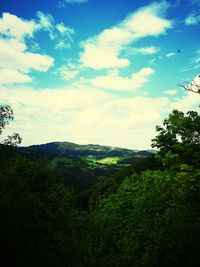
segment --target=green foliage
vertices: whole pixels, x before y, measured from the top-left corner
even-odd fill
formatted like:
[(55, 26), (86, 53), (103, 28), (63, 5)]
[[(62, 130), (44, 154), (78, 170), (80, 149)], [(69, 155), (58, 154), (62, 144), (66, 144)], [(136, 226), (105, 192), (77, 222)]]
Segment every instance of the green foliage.
[(156, 154), (155, 156), (154, 154), (150, 156), (137, 161), (132, 165), (132, 169), (137, 173), (140, 173), (147, 170), (161, 170), (163, 169), (162, 165), (158, 159), (157, 160)]
[(139, 176), (135, 175), (130, 178), (123, 181), (117, 192), (101, 202), (101, 208), (94, 213), (93, 217), (95, 230), (93, 233), (95, 259), (99, 266), (139, 266), (143, 267), (156, 266), (198, 266), (199, 260), (199, 254), (198, 243), (200, 239), (199, 231), (200, 223), (200, 215), (199, 201), (200, 185), (199, 181), (200, 171), (192, 172), (186, 169), (178, 174), (158, 171), (154, 172), (148, 171)]
[(65, 185), (70, 187), (74, 189), (75, 190), (82, 190), (86, 188), (87, 188), (95, 183), (97, 179), (90, 168), (90, 167), (86, 162), (79, 158), (75, 158), (67, 157), (56, 156), (51, 160), (47, 163), (51, 166), (57, 171), (62, 172), (63, 178), (64, 176), (64, 181)]
[(185, 114), (182, 111), (174, 110), (164, 122), (162, 127), (157, 125), (156, 129), (158, 134), (153, 140), (152, 146), (159, 149), (158, 157), (159, 157), (166, 167), (176, 167), (183, 163), (189, 164), (197, 166), (200, 164), (200, 115), (194, 111), (190, 111)]
[(59, 175), (54, 172), (45, 166), (43, 162), (35, 163), (20, 157), (11, 159), (13, 160), (1, 171), (0, 178), (0, 211), (1, 215), (0, 224), (0, 228), (1, 266), (67, 266), (68, 262), (72, 262), (73, 241), (72, 236), (73, 211), (72, 206), (72, 196), (70, 192), (64, 185)]
[[(39, 149), (34, 147), (24, 150), (0, 144), (0, 245), (1, 249), (0, 266), (25, 267), (47, 266), (52, 267), (143, 267), (200, 267), (200, 171), (199, 128), (200, 122), (198, 113), (190, 111), (186, 114), (174, 110), (164, 122), (163, 127), (157, 127), (158, 134), (153, 141), (153, 146), (159, 148), (159, 155), (141, 158), (148, 155), (148, 151), (139, 152), (129, 155), (127, 151), (117, 149), (113, 153), (112, 148), (88, 145), (87, 148), (82, 146), (78, 147), (84, 157), (88, 157), (88, 153), (93, 151), (92, 161), (102, 153), (108, 157), (120, 157), (126, 155), (125, 159), (132, 160), (136, 156), (141, 159), (127, 168), (123, 168), (101, 164), (97, 169), (97, 162), (88, 162), (63, 152), (76, 150), (75, 144), (67, 143), (50, 143)], [(157, 158), (165, 165), (164, 169)], [(68, 189), (69, 185), (76, 190)]]
[[(114, 149), (108, 147), (93, 145), (78, 145), (66, 142), (57, 143), (50, 143), (42, 145), (18, 148), (18, 151), (24, 155), (32, 160), (37, 160), (38, 158), (46, 160), (48, 165), (52, 167), (57, 171), (61, 171), (64, 177), (65, 185), (71, 187), (77, 191), (84, 190), (93, 185), (97, 182), (105, 177), (113, 176), (122, 169), (126, 169), (127, 165), (117, 160), (127, 157), (127, 153), (134, 154), (134, 161), (138, 161), (142, 158), (146, 157), (150, 154), (145, 151), (138, 152), (134, 152), (130, 150), (122, 149), (118, 148)], [(118, 157), (106, 157), (110, 153), (116, 153), (122, 155)]]

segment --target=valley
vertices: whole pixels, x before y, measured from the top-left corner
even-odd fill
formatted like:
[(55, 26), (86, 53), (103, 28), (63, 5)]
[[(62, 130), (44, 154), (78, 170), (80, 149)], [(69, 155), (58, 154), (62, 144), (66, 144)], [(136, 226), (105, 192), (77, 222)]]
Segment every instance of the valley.
[(18, 151), (23, 154), (32, 159), (37, 159), (45, 160), (47, 165), (54, 169), (62, 172), (64, 177), (65, 184), (77, 190), (82, 190), (89, 187), (105, 176), (112, 175), (117, 172), (121, 170), (125, 169), (135, 163), (154, 154), (148, 151), (140, 151), (114, 147), (97, 145), (90, 144), (88, 145), (80, 145), (68, 142), (52, 142), (46, 144), (36, 145), (25, 147), (18, 147)]

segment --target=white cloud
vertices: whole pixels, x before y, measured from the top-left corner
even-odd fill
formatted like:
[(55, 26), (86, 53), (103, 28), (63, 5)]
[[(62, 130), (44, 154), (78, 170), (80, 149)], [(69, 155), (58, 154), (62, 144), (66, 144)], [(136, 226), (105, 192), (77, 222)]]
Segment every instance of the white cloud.
[(27, 49), (26, 44), (22, 41), (13, 38), (9, 39), (4, 39), (0, 39), (0, 69), (4, 72), (6, 71), (7, 75), (10, 74), (10, 79), (4, 79), (1, 75), (1, 83), (10, 83), (8, 84), (19, 82), (19, 83), (30, 82), (31, 78), (26, 74), (33, 70), (38, 71), (47, 71), (53, 63), (54, 59), (51, 56), (28, 52)]
[(47, 14), (44, 13), (40, 11), (37, 12), (37, 16), (39, 19), (39, 24), (38, 22), (37, 27), (43, 29), (43, 30), (52, 31), (54, 27), (53, 25), (54, 23), (54, 19), (52, 15), (47, 13)]
[(176, 55), (176, 53), (172, 52), (168, 53), (166, 55), (167, 59), (168, 58), (172, 57)]
[(75, 30), (72, 28), (68, 26), (65, 26), (64, 23), (60, 23), (55, 25), (56, 30), (58, 31), (62, 38), (59, 38), (59, 40), (55, 47), (55, 49), (61, 49), (65, 48), (67, 49), (71, 48), (71, 44), (73, 43), (73, 37), (75, 34)]
[(9, 13), (4, 13), (3, 12), (2, 17), (0, 20), (0, 35), (2, 39), (2, 35), (5, 36), (9, 36), (12, 38), (22, 39), (26, 37), (32, 37), (35, 30), (36, 25), (34, 21), (33, 20), (29, 21), (21, 19), (16, 16)]
[(55, 47), (56, 50), (60, 50), (65, 48), (66, 49), (70, 49), (71, 48), (71, 44), (68, 42), (66, 42), (62, 40), (58, 41), (58, 42), (55, 46)]
[(119, 68), (128, 66), (130, 63), (128, 59), (122, 58), (118, 58), (118, 48), (113, 47), (108, 45), (98, 47), (98, 45), (94, 44), (88, 42), (84, 44), (84, 51), (81, 55), (81, 61), (86, 67), (95, 68), (93, 69), (113, 68)]
[(186, 95), (181, 98), (176, 99), (171, 105), (172, 109), (177, 109), (186, 112), (190, 110), (194, 110), (199, 111), (200, 95), (196, 94), (192, 92), (188, 92)]
[(41, 30), (49, 32), (49, 35), (51, 39), (54, 39), (55, 38), (54, 31), (54, 19), (51, 14), (46, 13), (46, 14), (40, 11), (37, 12), (37, 16), (39, 20), (39, 21), (36, 26), (37, 30)]
[(0, 39), (0, 52), (1, 50), (0, 59), (0, 68), (8, 68), (18, 70), (26, 73), (31, 71), (32, 70), (43, 71), (47, 71), (49, 68), (53, 63), (53, 58), (49, 56), (36, 53), (34, 53), (28, 52), (25, 43), (19, 41), (15, 39)]
[(67, 26), (62, 22), (56, 24), (54, 19), (52, 15), (47, 13), (44, 13), (40, 11), (37, 12), (38, 21), (36, 25), (37, 30), (41, 30), (46, 31), (49, 33), (49, 36), (52, 40), (56, 40), (57, 42), (56, 46), (55, 44), (55, 49), (61, 49), (65, 48), (69, 49), (71, 47), (71, 43), (73, 43), (73, 37), (75, 34), (75, 30), (72, 28), (68, 26)]
[(159, 50), (160, 49), (154, 46), (150, 46), (148, 47), (144, 47), (134, 48), (128, 49), (128, 53), (135, 55), (137, 54), (148, 55), (156, 54)]
[(57, 30), (61, 33), (62, 36), (67, 36), (71, 41), (71, 42), (73, 41), (71, 36), (75, 34), (75, 33), (74, 29), (68, 26), (65, 26), (64, 23), (60, 23), (55, 26)]
[(170, 95), (174, 95), (177, 94), (177, 90), (173, 89), (172, 90), (168, 90), (164, 91), (164, 94)]
[(110, 94), (97, 90), (91, 87), (85, 87), (81, 84), (79, 87), (69, 88), (54, 88), (54, 90), (36, 90), (28, 88), (21, 88), (17, 90), (8, 89), (0, 89), (1, 101), (9, 104), (13, 107), (15, 114), (15, 120), (10, 126), (5, 134), (15, 131), (19, 132), (23, 138), (23, 145), (41, 143), (58, 140), (65, 140), (81, 143), (94, 143), (107, 144), (115, 146), (123, 146), (135, 148), (146, 148), (150, 146), (150, 140), (154, 135), (155, 124), (161, 121), (163, 112), (165, 112), (169, 103), (166, 97), (156, 99), (143, 97), (119, 98)]
[(63, 80), (69, 80), (74, 78), (78, 75), (79, 71), (77, 70), (70, 70), (66, 67), (61, 67), (59, 70), (59, 72)]
[(123, 21), (116, 26), (109, 29), (106, 29), (98, 35), (91, 38), (82, 43), (83, 51), (80, 56), (80, 60), (86, 67), (90, 67), (95, 69), (112, 68), (120, 68), (128, 66), (130, 63), (128, 59), (121, 56), (120, 54), (126, 46), (139, 39), (140, 38), (148, 36), (157, 36), (166, 33), (166, 30), (172, 27), (172, 22), (161, 17), (163, 13), (167, 8), (165, 1), (160, 3), (154, 3), (149, 6), (140, 9), (136, 12), (130, 15)]
[(161, 17), (168, 7), (166, 3), (167, 2), (162, 1), (161, 3), (154, 3), (149, 6), (140, 9), (135, 13), (129, 16), (128, 17), (123, 23), (124, 27), (132, 33), (133, 33), (136, 38), (148, 36), (156, 36), (165, 33), (168, 28), (171, 28), (171, 22), (168, 20), (161, 18)]
[(67, 63), (59, 68), (57, 69), (59, 70), (57, 70), (63, 80), (69, 80), (74, 78), (79, 74), (81, 67), (82, 66), (79, 66), (70, 62)]
[[(37, 14), (37, 19), (28, 21), (11, 14), (7, 13), (3, 13), (2, 18), (0, 18), (0, 72), (6, 74), (4, 78), (2, 76), (0, 83), (3, 84), (19, 83), (23, 83), (30, 82), (32, 79), (30, 75), (32, 71), (36, 71), (45, 72), (52, 66), (54, 62), (54, 58), (48, 55), (42, 54), (38, 52), (36, 53), (33, 48), (34, 46), (34, 35), (39, 31), (47, 31), (51, 39), (58, 42), (55, 46), (56, 49), (70, 48), (73, 41), (72, 36), (76, 33), (73, 29), (67, 26), (62, 23), (55, 24), (53, 17), (49, 14), (46, 14), (40, 11)], [(37, 45), (38, 50), (39, 52), (40, 47), (41, 46)], [(8, 80), (8, 74), (10, 77)], [(29, 46), (28, 43), (28, 38), (29, 40)]]
[(198, 14), (190, 14), (185, 20), (185, 24), (189, 26), (193, 25), (197, 25), (200, 21), (200, 15)]
[(20, 73), (20, 72), (16, 70), (0, 68), (0, 84), (7, 84), (20, 83), (24, 83), (31, 82), (32, 80), (28, 75)]
[(39, 51), (40, 50), (40, 46), (39, 43), (34, 42), (33, 41), (30, 45), (31, 50), (34, 51)]
[(89, 80), (90, 84), (98, 88), (101, 88), (109, 90), (135, 90), (139, 88), (143, 85), (148, 81), (150, 75), (154, 74), (155, 71), (151, 68), (144, 68), (139, 71), (139, 72), (132, 74), (131, 78), (128, 78), (119, 76), (118, 71), (112, 71), (108, 73), (110, 74), (103, 76), (99, 76), (93, 79)]
[(98, 90), (90, 86), (84, 86), (84, 84), (78, 83), (71, 87), (37, 90), (29, 88), (0, 88), (1, 102), (9, 104), (13, 107), (15, 115), (15, 119), (5, 131), (5, 135), (15, 131), (20, 133), (23, 138), (23, 145), (43, 143), (53, 141), (70, 141), (80, 143), (95, 143), (126, 147), (137, 149), (141, 149), (150, 148), (151, 140), (155, 135), (155, 127), (157, 124), (161, 125), (163, 120), (171, 110), (176, 108), (186, 111), (193, 109), (198, 109), (200, 99), (199, 95), (192, 93), (171, 101), (166, 97), (152, 98), (148, 96), (115, 96), (105, 91)]

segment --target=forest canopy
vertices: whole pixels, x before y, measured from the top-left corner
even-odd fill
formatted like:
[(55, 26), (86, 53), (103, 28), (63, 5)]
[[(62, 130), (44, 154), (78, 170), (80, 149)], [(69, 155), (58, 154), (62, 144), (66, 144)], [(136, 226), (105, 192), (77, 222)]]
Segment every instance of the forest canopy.
[[(164, 121), (162, 126), (156, 126), (157, 135), (153, 140), (152, 145), (158, 149), (157, 155), (146, 158), (120, 171), (111, 174), (100, 179), (86, 189), (77, 191), (67, 186), (64, 181), (63, 172), (50, 166), (48, 157), (39, 159), (20, 152), (17, 148), (9, 150), (7, 144), (0, 146), (1, 169), (0, 176), (0, 237), (1, 254), (0, 261), (1, 266), (36, 266), (105, 267), (122, 267), (126, 266), (149, 267), (161, 266), (166, 267), (197, 267), (200, 263), (200, 252), (199, 248), (200, 236), (200, 148), (200, 115), (196, 112), (190, 111), (185, 114), (175, 109)], [(1, 107), (1, 132), (9, 121), (13, 119), (13, 111), (8, 107)]]

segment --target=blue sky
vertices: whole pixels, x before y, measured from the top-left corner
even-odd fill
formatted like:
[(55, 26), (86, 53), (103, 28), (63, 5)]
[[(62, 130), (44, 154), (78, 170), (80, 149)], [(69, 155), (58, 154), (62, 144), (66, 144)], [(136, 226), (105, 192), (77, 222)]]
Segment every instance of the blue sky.
[(176, 84), (194, 80), (199, 83), (200, 63), (200, 2), (195, 0), (160, 1), (106, 0), (58, 0), (42, 1), (8, 0), (0, 2), (0, 103), (9, 104), (13, 107), (15, 114), (15, 119), (4, 133), (19, 132), (23, 138), (23, 145), (37, 144), (53, 141), (70, 141), (78, 143), (95, 143), (139, 149), (150, 148), (151, 140), (155, 135), (155, 126), (161, 123), (173, 108), (185, 111), (192, 109), (198, 109), (200, 98), (197, 94), (189, 93), (181, 88)]

